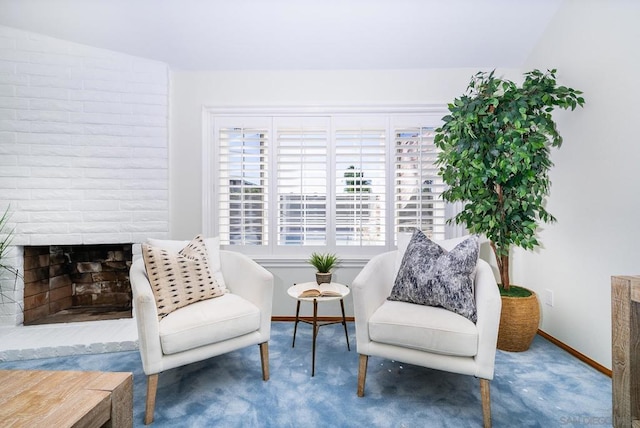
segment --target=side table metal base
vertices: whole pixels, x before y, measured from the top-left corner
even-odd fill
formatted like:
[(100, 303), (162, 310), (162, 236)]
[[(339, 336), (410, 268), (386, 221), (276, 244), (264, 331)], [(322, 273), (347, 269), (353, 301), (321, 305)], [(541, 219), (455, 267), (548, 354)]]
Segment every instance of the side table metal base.
[(312, 378), (315, 374), (315, 365), (316, 345), (316, 341), (319, 328), (322, 326), (341, 323), (344, 328), (345, 335), (348, 351), (350, 351), (350, 347), (346, 322), (344, 303), (343, 299), (340, 299), (341, 310), (342, 314), (342, 321), (327, 321), (319, 322), (317, 318), (318, 299), (313, 299), (313, 316), (311, 319), (299, 317), (300, 306), (301, 302), (299, 299), (297, 302), (296, 313), (292, 346), (295, 347), (295, 342), (298, 323), (302, 322), (313, 325), (312, 354)]

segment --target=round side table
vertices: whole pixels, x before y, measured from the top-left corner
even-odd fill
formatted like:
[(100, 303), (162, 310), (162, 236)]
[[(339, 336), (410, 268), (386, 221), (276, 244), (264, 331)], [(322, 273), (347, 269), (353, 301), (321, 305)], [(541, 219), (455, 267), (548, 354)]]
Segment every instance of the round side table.
[[(334, 282), (327, 284), (321, 284), (320, 286), (315, 282), (296, 283), (287, 290), (288, 295), (297, 300), (296, 314), (295, 321), (292, 347), (295, 347), (295, 341), (298, 323), (302, 322), (313, 325), (312, 356), (312, 377), (315, 373), (315, 359), (316, 341), (319, 327), (326, 325), (341, 323), (344, 327), (346, 341), (348, 350), (350, 350), (343, 299), (350, 293), (350, 289), (346, 286), (342, 284)], [(339, 300), (341, 308), (342, 317), (342, 321), (328, 321), (318, 322), (317, 313), (318, 303)], [(327, 289), (341, 293), (337, 296), (299, 297), (302, 292), (310, 289), (318, 289), (320, 290)], [(313, 303), (313, 318), (299, 317), (300, 306), (302, 301)]]

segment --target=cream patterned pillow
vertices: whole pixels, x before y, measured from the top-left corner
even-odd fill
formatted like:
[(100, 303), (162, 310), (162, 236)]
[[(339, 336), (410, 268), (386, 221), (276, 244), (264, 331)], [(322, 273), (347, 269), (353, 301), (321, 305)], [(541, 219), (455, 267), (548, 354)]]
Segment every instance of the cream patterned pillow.
[(142, 244), (142, 252), (147, 272), (158, 310), (158, 316), (161, 320), (170, 313), (189, 304), (223, 295), (224, 291), (217, 283), (209, 268), (207, 251), (205, 243), (202, 237), (198, 235), (182, 249), (178, 252), (156, 247), (146, 244)]
[[(209, 267), (217, 283), (226, 292), (228, 292), (221, 270), (220, 249), (220, 242), (219, 237), (214, 237), (210, 238), (204, 238), (205, 245), (207, 250)], [(168, 240), (148, 238), (146, 243), (152, 246), (162, 248), (176, 252), (185, 247), (190, 242), (186, 240)]]

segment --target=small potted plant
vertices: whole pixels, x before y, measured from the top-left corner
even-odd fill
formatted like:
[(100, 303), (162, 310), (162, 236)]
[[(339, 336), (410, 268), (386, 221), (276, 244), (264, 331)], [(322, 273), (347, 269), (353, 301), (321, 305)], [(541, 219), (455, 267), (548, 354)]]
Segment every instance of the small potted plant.
[(321, 253), (313, 252), (308, 260), (309, 264), (316, 268), (316, 281), (318, 285), (325, 283), (330, 283), (332, 278), (331, 270), (338, 265), (339, 260), (336, 254), (330, 253)]

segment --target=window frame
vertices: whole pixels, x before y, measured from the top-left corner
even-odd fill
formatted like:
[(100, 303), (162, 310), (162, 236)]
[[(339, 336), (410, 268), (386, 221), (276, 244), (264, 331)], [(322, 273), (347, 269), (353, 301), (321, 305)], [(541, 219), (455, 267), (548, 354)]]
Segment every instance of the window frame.
[[(260, 118), (270, 117), (274, 118), (293, 116), (297, 117), (350, 116), (385, 116), (389, 118), (387, 126), (387, 143), (393, 145), (394, 141), (391, 116), (419, 116), (429, 120), (423, 125), (436, 128), (442, 123), (442, 119), (448, 112), (446, 104), (421, 104), (415, 105), (340, 106), (243, 107), (203, 106), (202, 114), (202, 229), (205, 236), (219, 236), (219, 226), (213, 221), (217, 216), (215, 195), (218, 190), (217, 178), (215, 173), (216, 163), (220, 155), (220, 149), (216, 143), (215, 126), (216, 118), (253, 117)], [(393, 195), (393, 175), (394, 155), (393, 150), (387, 150), (386, 157), (387, 172), (386, 183), (387, 194), (385, 212), (386, 219), (385, 230), (386, 241), (384, 245), (374, 246), (335, 246), (335, 243), (323, 246), (277, 246), (277, 238), (271, 235), (268, 246), (222, 246), (223, 249), (230, 249), (244, 253), (258, 260), (267, 261), (276, 266), (280, 263), (284, 266), (307, 258), (307, 253), (314, 251), (326, 251), (339, 252), (343, 261), (355, 261), (356, 265), (361, 265), (361, 261), (383, 252), (390, 251), (396, 248), (395, 225), (393, 221), (394, 200)], [(330, 204), (335, 204), (334, 186), (335, 174), (334, 165), (329, 165), (330, 172), (328, 176)], [(446, 225), (445, 230), (445, 238), (460, 236), (464, 233), (464, 227)], [(335, 155), (334, 129), (329, 129), (329, 160)], [(273, 172), (277, 171), (276, 156), (271, 155), (269, 159), (269, 171), (273, 180)], [(456, 212), (456, 207), (445, 203), (445, 217), (449, 218)], [(269, 223), (276, 222), (275, 213), (270, 213)], [(326, 223), (328, 227), (334, 226), (333, 220), (329, 218)], [(269, 195), (270, 200), (277, 195)]]

